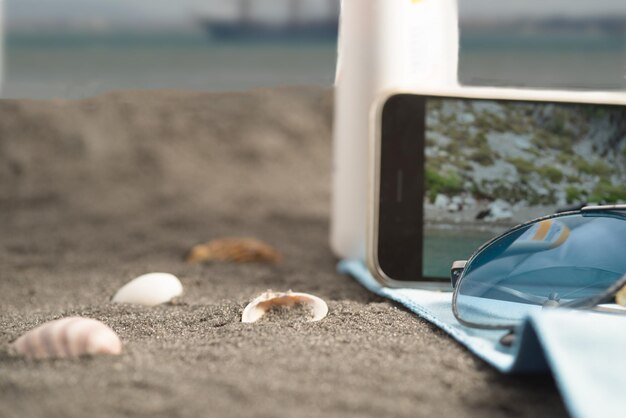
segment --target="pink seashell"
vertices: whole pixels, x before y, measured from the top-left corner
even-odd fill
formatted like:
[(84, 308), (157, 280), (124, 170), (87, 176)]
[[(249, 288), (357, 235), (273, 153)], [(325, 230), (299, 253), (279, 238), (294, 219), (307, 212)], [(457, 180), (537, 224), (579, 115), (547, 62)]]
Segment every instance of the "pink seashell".
[(60, 358), (74, 358), (86, 355), (95, 355), (102, 354), (117, 355), (121, 353), (122, 346), (119, 338), (113, 330), (103, 323), (93, 319), (77, 317), (70, 317), (49, 322), (31, 330), (16, 340), (12, 345), (15, 352), (20, 355), (35, 359)]

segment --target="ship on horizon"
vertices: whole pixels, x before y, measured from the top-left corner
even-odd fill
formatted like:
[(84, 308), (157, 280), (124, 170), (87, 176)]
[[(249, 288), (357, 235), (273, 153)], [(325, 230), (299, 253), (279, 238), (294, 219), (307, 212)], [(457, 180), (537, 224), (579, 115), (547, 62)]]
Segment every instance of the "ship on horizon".
[(212, 39), (222, 41), (333, 41), (337, 39), (338, 33), (339, 19), (338, 0), (327, 0), (327, 15), (318, 19), (307, 18), (303, 14), (301, 0), (289, 0), (288, 5), (288, 18), (283, 22), (269, 22), (259, 19), (254, 15), (253, 0), (238, 0), (237, 5), (237, 17), (231, 20), (208, 17), (200, 19), (200, 23)]

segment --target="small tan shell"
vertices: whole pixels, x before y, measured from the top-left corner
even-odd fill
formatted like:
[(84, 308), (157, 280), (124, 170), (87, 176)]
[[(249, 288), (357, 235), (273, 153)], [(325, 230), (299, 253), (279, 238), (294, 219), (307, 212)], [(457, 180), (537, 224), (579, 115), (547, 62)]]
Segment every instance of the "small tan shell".
[(268, 291), (260, 295), (247, 305), (242, 314), (242, 323), (253, 323), (257, 321), (272, 307), (290, 307), (300, 304), (306, 305), (311, 308), (312, 314), (311, 322), (319, 321), (326, 317), (328, 311), (328, 307), (325, 301), (316, 296), (304, 293), (298, 293), (290, 291), (285, 293), (281, 292), (276, 292)]
[(626, 306), (626, 285), (620, 289), (616, 294), (615, 299), (616, 303), (622, 306)]
[(276, 264), (282, 261), (282, 255), (276, 249), (261, 241), (254, 238), (224, 238), (210, 241), (204, 244), (200, 244), (193, 247), (186, 256), (186, 262), (191, 263), (217, 261), (222, 261), (239, 263), (258, 262), (272, 264)]
[(121, 341), (115, 332), (102, 322), (92, 319), (77, 317), (70, 317), (48, 322), (29, 331), (20, 337), (12, 344), (12, 348), (15, 353), (33, 359), (64, 358), (74, 358), (86, 355), (96, 355), (100, 354), (117, 355), (121, 353), (122, 347)]

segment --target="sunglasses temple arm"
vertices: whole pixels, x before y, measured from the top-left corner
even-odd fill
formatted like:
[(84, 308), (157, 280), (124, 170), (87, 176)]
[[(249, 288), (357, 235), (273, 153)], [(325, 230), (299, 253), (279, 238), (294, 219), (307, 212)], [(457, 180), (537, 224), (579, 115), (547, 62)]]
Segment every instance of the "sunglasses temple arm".
[(450, 275), (451, 283), (453, 289), (457, 287), (456, 286), (464, 270), (467, 263), (467, 260), (458, 260), (453, 262), (451, 269)]

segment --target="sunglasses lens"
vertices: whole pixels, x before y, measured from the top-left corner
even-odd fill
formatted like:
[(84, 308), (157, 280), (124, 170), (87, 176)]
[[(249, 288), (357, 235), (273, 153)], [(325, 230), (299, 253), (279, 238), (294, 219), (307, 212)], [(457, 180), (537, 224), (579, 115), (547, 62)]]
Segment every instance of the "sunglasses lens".
[(487, 246), (468, 263), (458, 286), (456, 300), (456, 315), (463, 321), (480, 326), (514, 326), (531, 312), (546, 307), (578, 307), (589, 306), (590, 301), (605, 294), (626, 272), (626, 217), (613, 213), (596, 212), (598, 213), (568, 215), (540, 221), (504, 235)]

